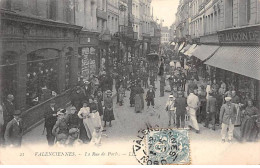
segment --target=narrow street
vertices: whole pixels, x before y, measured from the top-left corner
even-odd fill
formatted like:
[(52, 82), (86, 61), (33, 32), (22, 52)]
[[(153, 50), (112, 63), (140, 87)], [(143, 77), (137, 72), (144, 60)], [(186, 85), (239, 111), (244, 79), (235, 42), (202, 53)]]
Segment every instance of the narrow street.
[[(145, 122), (147, 119), (146, 104), (145, 109), (142, 113), (134, 113), (134, 107), (129, 107), (129, 91), (127, 91), (123, 106), (116, 105), (116, 98), (114, 98), (114, 109), (115, 121), (112, 122), (112, 127), (106, 127), (106, 132), (104, 132), (107, 136), (104, 135), (102, 139), (102, 145), (99, 147), (91, 146), (90, 144), (82, 145), (82, 148), (78, 149), (79, 151), (84, 152), (118, 152), (122, 154), (118, 160), (119, 161), (113, 164), (136, 164), (137, 162), (134, 156), (128, 157), (132, 151), (133, 139), (136, 138), (138, 130), (145, 128)], [(200, 124), (201, 133), (197, 135), (194, 131), (190, 131), (190, 150), (192, 164), (232, 164), (234, 157), (237, 161), (237, 164), (245, 162), (247, 158), (251, 161), (257, 161), (259, 154), (260, 143), (240, 143), (234, 139), (234, 143), (221, 143), (220, 129), (219, 125), (215, 131), (204, 127)], [(30, 149), (36, 150), (33, 148), (27, 148), (30, 146), (35, 146), (31, 144), (42, 144), (37, 146), (37, 149), (45, 149), (46, 152), (47, 143), (46, 136), (42, 134), (43, 128), (43, 124), (26, 134), (23, 138), (23, 145), (27, 150)], [(168, 117), (165, 108), (165, 104), (169, 95), (170, 94), (166, 92), (164, 97), (159, 97), (159, 89), (158, 89), (156, 90), (155, 109), (156, 113), (160, 113), (160, 119), (155, 118), (157, 124), (162, 128), (166, 128), (168, 123)], [(80, 163), (89, 164), (95, 164), (110, 163), (110, 157), (102, 157), (93, 160), (90, 156), (85, 162), (80, 161)], [(69, 163), (69, 160), (63, 160), (62, 163)], [(156, 84), (158, 88), (159, 88), (159, 79)], [(53, 148), (48, 150), (53, 151)], [(205, 159), (208, 155), (209, 157)]]

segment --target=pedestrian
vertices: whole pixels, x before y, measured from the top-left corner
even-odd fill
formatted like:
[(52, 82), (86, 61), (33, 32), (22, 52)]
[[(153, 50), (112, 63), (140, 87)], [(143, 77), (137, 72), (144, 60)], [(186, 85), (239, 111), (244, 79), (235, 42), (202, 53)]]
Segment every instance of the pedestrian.
[(144, 102), (143, 99), (143, 95), (144, 91), (143, 88), (142, 88), (140, 83), (136, 86), (135, 91), (136, 95), (135, 96), (135, 112), (138, 113), (142, 111), (143, 109), (143, 105), (144, 107), (143, 102)]
[(187, 105), (187, 100), (184, 96), (184, 95), (183, 91), (178, 91), (178, 96), (175, 100), (174, 106), (176, 109), (176, 124), (177, 128), (184, 128), (185, 124), (185, 116), (187, 113), (186, 109)]
[(207, 94), (205, 90), (204, 85), (201, 85), (199, 88), (198, 93), (197, 97), (198, 95), (200, 102), (200, 107), (198, 111), (197, 112), (197, 119), (198, 123), (204, 122), (206, 118), (206, 103), (207, 97), (206, 99)]
[(6, 124), (13, 119), (13, 114), (15, 110), (15, 107), (13, 103), (14, 99), (14, 96), (12, 94), (8, 94), (7, 99), (4, 103), (5, 108), (4, 115), (4, 123), (6, 123)]
[[(79, 111), (82, 106), (82, 102), (86, 97), (84, 94), (84, 93), (80, 86), (76, 86), (75, 90), (77, 90), (73, 92), (71, 96), (71, 102), (72, 106), (76, 107), (77, 111)], [(89, 96), (90, 92), (85, 92), (86, 95)], [(86, 89), (85, 91), (87, 91)]]
[(231, 94), (232, 97), (230, 98), (232, 98), (231, 101), (231, 102), (235, 104), (239, 104), (240, 103), (240, 99), (238, 95), (237, 96), (236, 91), (233, 90)]
[(112, 94), (111, 90), (107, 90), (105, 94), (107, 95), (104, 98), (104, 108), (105, 106), (103, 120), (105, 123), (104, 122), (104, 127), (106, 127), (106, 122), (110, 122), (109, 123), (110, 128), (112, 125), (112, 120), (115, 120), (113, 110), (113, 103)]
[(152, 72), (150, 76), (150, 85), (154, 86), (152, 87), (155, 88), (155, 81), (156, 79), (154, 73)]
[(163, 97), (164, 95), (165, 79), (165, 75), (162, 75), (160, 79), (160, 97)]
[[(90, 107), (88, 105), (88, 101), (84, 100), (86, 101), (83, 101), (83, 106), (78, 113), (78, 117), (83, 120), (83, 124), (88, 137), (90, 140), (92, 137), (92, 135), (93, 129), (91, 133), (92, 123), (92, 122), (90, 118)], [(84, 139), (83, 142), (85, 141)], [(91, 103), (90, 101), (89, 103)]]
[(217, 100), (214, 96), (213, 98), (213, 91), (209, 91), (209, 96), (206, 103), (206, 118), (205, 125), (203, 125), (207, 128), (208, 128), (210, 120), (212, 121), (212, 128), (215, 132), (216, 117), (217, 107)]
[(97, 127), (100, 128), (101, 132), (103, 129), (101, 122), (101, 118), (100, 115), (98, 111), (99, 107), (98, 109), (98, 102), (97, 98), (94, 98), (94, 101), (90, 107), (90, 114), (91, 112), (90, 116), (91, 114), (92, 123), (94, 128), (93, 133), (96, 132), (95, 130)]
[(125, 93), (124, 89), (122, 85), (121, 84), (118, 90), (119, 102), (119, 106), (122, 106), (123, 105), (124, 93)]
[(222, 105), (220, 112), (220, 116), (219, 121), (221, 125), (222, 123), (222, 128), (221, 132), (222, 142), (225, 142), (226, 140), (226, 135), (228, 132), (228, 142), (232, 142), (234, 127), (235, 122), (236, 118), (236, 108), (234, 104), (231, 101), (232, 98), (230, 97), (225, 97), (225, 99), (226, 103)]
[(154, 104), (155, 93), (152, 84), (151, 86), (150, 84), (149, 89), (147, 92), (146, 96), (147, 106), (147, 111), (149, 109), (150, 105), (152, 105), (154, 109), (155, 102)]
[(130, 91), (130, 95), (129, 99), (130, 101), (130, 107), (133, 107), (135, 102), (134, 100), (135, 94), (135, 90), (136, 86), (135, 88), (135, 82), (133, 81), (131, 82)]
[(103, 107), (102, 103), (103, 99), (103, 95), (101, 91), (98, 91), (97, 99), (98, 105), (98, 111), (101, 118), (102, 118), (103, 114)]
[(198, 87), (196, 83), (195, 82), (196, 79), (192, 76), (190, 81), (188, 85), (187, 94), (188, 96), (191, 92), (191, 90), (198, 89)]
[(5, 140), (5, 145), (9, 147), (20, 147), (22, 143), (23, 129), (23, 124), (22, 120), (20, 116), (21, 115), (21, 111), (19, 110), (15, 110), (13, 114), (13, 119), (7, 123), (7, 124), (4, 136)]
[(193, 127), (195, 129), (196, 133), (199, 133), (200, 131), (198, 123), (196, 117), (196, 113), (198, 109), (200, 106), (200, 102), (198, 96), (194, 94), (197, 92), (197, 89), (191, 90), (190, 88), (190, 93), (187, 99), (188, 111), (188, 113), (190, 117), (190, 122), (189, 127)]
[(57, 120), (57, 109), (55, 105), (55, 100), (52, 99), (50, 103), (50, 105), (46, 110), (44, 114), (45, 122), (44, 126), (46, 129), (47, 135), (46, 135), (48, 143), (49, 147), (50, 146), (54, 145), (55, 137), (52, 133), (52, 130)]
[(257, 124), (257, 119), (259, 123), (260, 116), (260, 112), (259, 109), (256, 108), (253, 104), (253, 100), (249, 99), (246, 104), (247, 104), (247, 106), (244, 112), (244, 117), (241, 126), (241, 139), (250, 142), (256, 141), (258, 137), (259, 131), (260, 133), (259, 127)]
[(80, 120), (76, 112), (76, 109), (73, 105), (70, 109), (70, 114), (66, 115), (68, 116), (66, 117), (69, 129), (74, 128), (75, 128), (79, 129), (80, 127)]
[(175, 99), (173, 95), (170, 95), (168, 100), (166, 104), (166, 110), (168, 114), (168, 120), (169, 118), (168, 126), (171, 126), (171, 121), (173, 121), (173, 124), (176, 125), (176, 115), (175, 117), (176, 113), (176, 110), (174, 105), (175, 101)]
[(143, 86), (144, 88), (148, 88), (148, 80), (149, 76), (146, 70), (145, 69), (142, 75), (143, 79)]
[(65, 117), (66, 109), (59, 109), (57, 113), (57, 120), (54, 126), (53, 125), (52, 133), (56, 138), (57, 141), (57, 136), (61, 134), (64, 134), (68, 136), (69, 130), (67, 119)]

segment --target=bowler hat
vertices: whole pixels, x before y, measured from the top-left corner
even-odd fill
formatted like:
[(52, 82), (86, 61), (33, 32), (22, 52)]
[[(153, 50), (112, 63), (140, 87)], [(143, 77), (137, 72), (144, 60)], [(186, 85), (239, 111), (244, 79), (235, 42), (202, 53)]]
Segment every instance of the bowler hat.
[(14, 115), (21, 115), (21, 110), (15, 110), (14, 113)]

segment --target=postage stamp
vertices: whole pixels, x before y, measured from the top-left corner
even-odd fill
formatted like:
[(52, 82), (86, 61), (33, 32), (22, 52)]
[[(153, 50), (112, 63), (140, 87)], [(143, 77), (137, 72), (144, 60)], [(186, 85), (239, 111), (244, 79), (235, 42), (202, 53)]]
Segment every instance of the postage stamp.
[(144, 133), (144, 136), (137, 136), (141, 139), (134, 141), (135, 143), (133, 150), (137, 159), (141, 164), (154, 165), (162, 165), (179, 164), (183, 164), (185, 165), (190, 164), (190, 150), (188, 130), (184, 129), (149, 129), (141, 132)]

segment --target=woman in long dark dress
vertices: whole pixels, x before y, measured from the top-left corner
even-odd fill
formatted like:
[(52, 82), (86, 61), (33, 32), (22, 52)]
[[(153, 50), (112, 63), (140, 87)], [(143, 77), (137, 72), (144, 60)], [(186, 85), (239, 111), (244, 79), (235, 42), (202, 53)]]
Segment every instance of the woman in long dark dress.
[(103, 120), (105, 123), (104, 122), (104, 127), (106, 127), (106, 122), (110, 122), (109, 123), (110, 128), (112, 126), (111, 121), (114, 120), (115, 120), (113, 112), (113, 104), (112, 93), (110, 90), (106, 91), (106, 97), (104, 97), (104, 108), (105, 106)]
[(253, 102), (252, 100), (248, 100), (247, 102), (247, 106), (244, 113), (244, 116), (241, 127), (241, 136), (242, 140), (251, 141), (255, 141), (258, 135), (259, 131), (259, 127), (258, 127), (256, 122), (260, 115), (259, 110), (255, 107), (253, 106)]

